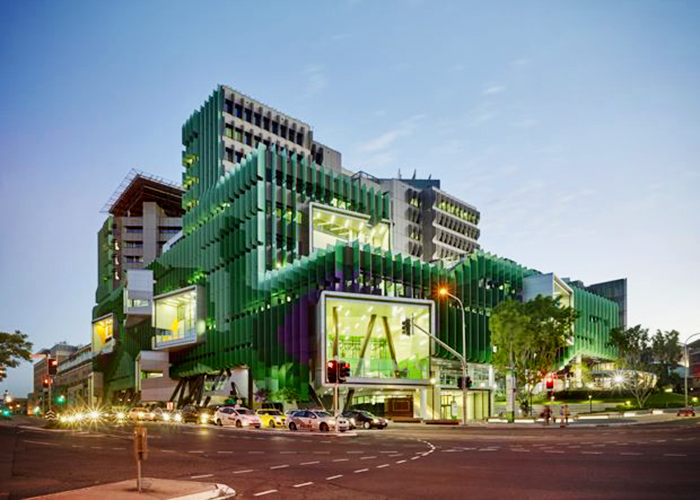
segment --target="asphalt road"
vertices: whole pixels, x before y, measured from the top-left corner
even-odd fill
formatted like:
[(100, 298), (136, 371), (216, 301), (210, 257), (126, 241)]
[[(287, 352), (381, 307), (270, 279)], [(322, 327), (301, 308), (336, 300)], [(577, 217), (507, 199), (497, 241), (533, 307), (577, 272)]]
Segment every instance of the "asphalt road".
[[(699, 498), (700, 489), (700, 417), (670, 423), (616, 427), (499, 429), (489, 428), (450, 429), (421, 426), (398, 426), (382, 431), (358, 431), (356, 436), (336, 437), (330, 434), (275, 432), (207, 427), (148, 424), (150, 456), (144, 467), (145, 476), (224, 483), (236, 489), (240, 497), (333, 499), (413, 498), (438, 499), (487, 498), (632, 498)], [(0, 473), (0, 499), (5, 492), (15, 499), (127, 479), (135, 475), (129, 428), (105, 428), (68, 432), (58, 432), (0, 425)]]

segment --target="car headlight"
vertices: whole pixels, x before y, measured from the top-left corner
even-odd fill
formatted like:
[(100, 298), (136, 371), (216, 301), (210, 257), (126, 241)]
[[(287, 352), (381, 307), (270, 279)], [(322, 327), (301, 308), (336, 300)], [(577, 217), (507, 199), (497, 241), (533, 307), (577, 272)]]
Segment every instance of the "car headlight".
[(200, 417), (200, 421), (203, 423), (207, 423), (208, 422), (209, 416), (207, 415), (201, 415)]
[(163, 420), (165, 421), (169, 421), (171, 417), (170, 416), (169, 414), (163, 414)]
[(174, 420), (178, 422), (180, 422), (182, 420), (182, 416), (180, 414), (176, 414), (174, 417)]
[(356, 423), (355, 419), (353, 418), (351, 418), (350, 421), (354, 426)]
[(96, 420), (100, 418), (100, 413), (96, 411), (94, 411), (90, 413), (90, 417), (92, 420)]
[(150, 413), (150, 418), (155, 418), (155, 413)]
[(145, 414), (144, 412), (138, 412), (138, 418), (144, 418)]
[(375, 418), (375, 419), (372, 420), (372, 422), (376, 424), (377, 423), (379, 423), (379, 420)]
[(118, 414), (117, 412), (117, 417), (118, 419), (122, 419), (126, 418), (126, 416), (123, 412), (119, 412)]

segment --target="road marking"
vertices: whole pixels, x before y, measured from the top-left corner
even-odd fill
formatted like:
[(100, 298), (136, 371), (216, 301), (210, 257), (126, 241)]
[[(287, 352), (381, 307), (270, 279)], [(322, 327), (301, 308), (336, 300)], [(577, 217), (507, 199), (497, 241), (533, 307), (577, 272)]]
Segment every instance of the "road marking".
[(364, 451), (347, 451), (348, 454), (360, 454), (365, 453)]
[(621, 452), (620, 455), (631, 456), (641, 456), (642, 454), (643, 453), (629, 452)]
[(126, 450), (126, 448), (124, 447), (114, 447), (111, 449), (116, 450)]
[(684, 457), (688, 456), (686, 454), (670, 453), (666, 453), (662, 456), (673, 457)]
[(665, 439), (660, 439), (662, 440), (657, 440), (654, 442), (660, 443), (668, 441)]
[(381, 468), (385, 468), (390, 466), (390, 464), (384, 464), (376, 466), (376, 468), (380, 469)]
[(192, 479), (198, 479), (210, 477), (213, 477), (214, 474), (204, 474), (202, 475), (197, 475), (189, 477)]
[(345, 458), (340, 458), (342, 459), (337, 459), (331, 460), (334, 462), (342, 462), (349, 461), (349, 459)]
[(298, 452), (294, 451), (281, 451), (280, 454), (295, 454)]
[(308, 465), (317, 464), (321, 462), (319, 461), (311, 461), (307, 462), (303, 462), (299, 464), (301, 465)]
[(234, 452), (230, 450), (220, 450), (222, 451), (217, 451), (217, 453), (222, 454), (231, 454)]
[(380, 453), (385, 454), (394, 454), (398, 452), (396, 451), (380, 451)]
[(565, 451), (553, 450), (548, 450), (544, 452), (546, 453), (563, 454), (564, 452)]
[(389, 455), (389, 457), (395, 457), (402, 456), (402, 454), (400, 453), (395, 454)]
[(50, 446), (58, 446), (58, 444), (45, 442), (28, 440), (22, 440), (26, 443), (43, 445)]
[(378, 457), (375, 456), (367, 456), (363, 457), (360, 457), (360, 460), (374, 459)]
[(595, 451), (584, 451), (580, 453), (584, 454), (597, 455), (603, 454), (601, 453), (603, 452)]
[(279, 491), (276, 489), (270, 489), (272, 490), (268, 490), (254, 494), (255, 497), (257, 497), (266, 495), (277, 492)]
[(262, 451), (250, 451), (247, 453), (252, 454), (264, 454), (264, 452)]
[(306, 483), (302, 483), (294, 485), (292, 486), (295, 488), (299, 488), (307, 486), (314, 484), (313, 482), (304, 482)]
[(496, 451), (498, 450), (495, 448), (484, 448), (477, 450), (480, 452), (487, 451), (485, 452)]
[(233, 474), (239, 474), (248, 473), (253, 471), (253, 469), (245, 469), (247, 470), (242, 470), (234, 471)]
[(189, 453), (194, 454), (202, 454), (205, 452), (200, 450), (199, 450), (195, 450), (193, 451), (189, 451)]
[(410, 459), (411, 460), (416, 460), (422, 457), (418, 456), (415, 456)]
[(363, 469), (359, 469), (354, 471), (354, 473), (360, 473), (368, 471), (370, 469), (365, 468)]
[(101, 449), (104, 447), (100, 446), (91, 446), (91, 449)]
[(175, 453), (175, 450), (169, 450), (163, 449), (159, 451), (169, 453)]
[(327, 480), (331, 480), (339, 478), (344, 476), (341, 474), (338, 475), (330, 476), (325, 479)]
[(290, 466), (287, 464), (283, 464), (285, 465), (271, 466), (270, 468), (271, 470), (287, 468)]
[(569, 449), (578, 449), (582, 447), (580, 446), (577, 445), (573, 446), (568, 446)]
[(81, 448), (84, 446), (80, 445), (72, 445), (73, 448)]
[(532, 450), (524, 449), (511, 449), (511, 451), (516, 452), (529, 452)]
[(407, 462), (407, 460), (400, 460), (395, 463), (397, 464), (402, 464)]

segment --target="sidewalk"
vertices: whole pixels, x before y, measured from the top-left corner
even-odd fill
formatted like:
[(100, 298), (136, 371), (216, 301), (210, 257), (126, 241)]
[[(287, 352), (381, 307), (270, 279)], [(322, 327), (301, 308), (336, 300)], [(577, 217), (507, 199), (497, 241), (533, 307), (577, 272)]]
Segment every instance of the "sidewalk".
[(151, 478), (142, 478), (143, 488), (141, 493), (137, 492), (135, 479), (74, 490), (65, 491), (58, 493), (35, 497), (30, 500), (151, 500), (203, 500), (233, 498), (237, 492), (227, 486), (221, 484)]

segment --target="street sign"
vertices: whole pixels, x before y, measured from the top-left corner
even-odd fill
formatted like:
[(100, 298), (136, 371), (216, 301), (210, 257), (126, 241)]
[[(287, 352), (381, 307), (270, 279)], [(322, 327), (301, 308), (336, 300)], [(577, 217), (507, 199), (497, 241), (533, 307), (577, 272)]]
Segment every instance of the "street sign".
[(173, 411), (174, 409), (174, 403), (173, 401), (170, 401), (166, 402), (166, 410), (169, 411)]

